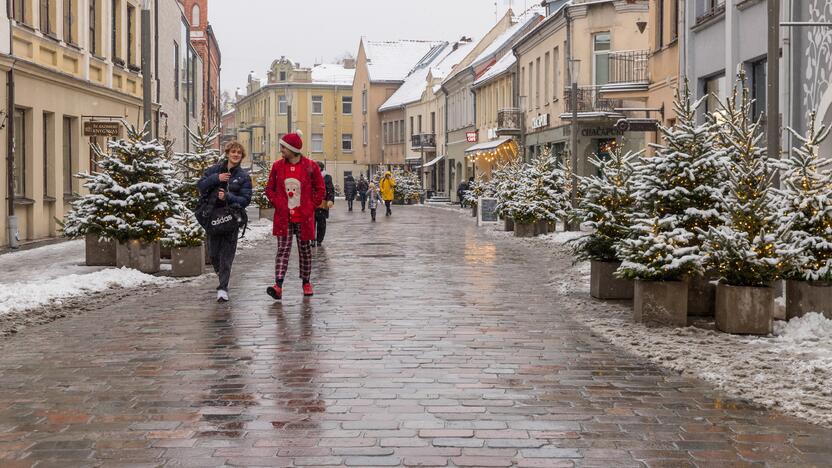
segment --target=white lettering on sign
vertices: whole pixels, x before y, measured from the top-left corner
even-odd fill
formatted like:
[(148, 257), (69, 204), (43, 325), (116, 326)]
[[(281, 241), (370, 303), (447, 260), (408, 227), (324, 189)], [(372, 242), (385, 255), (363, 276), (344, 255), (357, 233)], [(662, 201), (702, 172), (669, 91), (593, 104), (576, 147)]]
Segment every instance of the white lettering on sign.
[(549, 125), (549, 114), (541, 114), (532, 120), (532, 128), (535, 129), (545, 127)]

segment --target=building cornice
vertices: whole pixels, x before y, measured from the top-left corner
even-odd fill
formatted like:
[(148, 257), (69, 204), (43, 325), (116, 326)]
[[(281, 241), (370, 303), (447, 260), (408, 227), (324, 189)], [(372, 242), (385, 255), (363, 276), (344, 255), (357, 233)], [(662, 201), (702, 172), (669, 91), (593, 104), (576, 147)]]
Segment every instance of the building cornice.
[(256, 97), (260, 94), (267, 91), (278, 91), (289, 88), (294, 89), (328, 89), (336, 91), (341, 89), (348, 90), (352, 90), (353, 86), (344, 84), (312, 83), (271, 83), (262, 86), (255, 91), (241, 98), (235, 105), (238, 106), (247, 102), (247, 101)]

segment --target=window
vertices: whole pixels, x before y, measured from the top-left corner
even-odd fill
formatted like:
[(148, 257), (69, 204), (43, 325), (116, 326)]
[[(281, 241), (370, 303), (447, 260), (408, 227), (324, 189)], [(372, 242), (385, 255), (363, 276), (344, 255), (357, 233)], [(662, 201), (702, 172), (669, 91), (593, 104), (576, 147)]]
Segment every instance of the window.
[(362, 94), (362, 103), (361, 101), (362, 109), (362, 113), (365, 114), (367, 113), (367, 91), (363, 89)]
[(111, 58), (115, 61), (120, 61), (119, 51), (120, 53), (120, 35), (119, 35), (121, 28), (119, 27), (120, 21), (120, 15), (119, 0), (112, 0), (111, 5)]
[(27, 151), (25, 138), (26, 132), (25, 122), (26, 112), (21, 109), (15, 109), (14, 114), (14, 147), (13, 170), (13, 195), (16, 197), (24, 197), (26, 192), (25, 182), (26, 166), (26, 153)]
[(536, 60), (535, 69), (534, 67), (535, 75), (535, 103), (537, 108), (540, 108), (541, 104), (540, 100), (541, 94), (541, 75), (540, 71), (541, 65), (541, 61), (539, 57)]
[(100, 55), (97, 33), (98, 29), (97, 0), (89, 0), (89, 16), (88, 20), (89, 26), (89, 50), (94, 55)]
[(720, 109), (719, 103), (725, 98), (726, 88), (725, 75), (721, 75), (705, 79), (704, 82), (704, 93), (706, 94), (707, 98), (705, 102), (705, 112), (709, 114), (716, 112)]
[(12, 15), (13, 19), (20, 23), (25, 23), (27, 18), (25, 8), (25, 0), (13, 0), (13, 4), (12, 6), (13, 10)]
[(415, 128), (414, 127), (414, 118), (412, 115), (409, 120), (410, 128), (410, 136), (413, 136)]
[(53, 33), (52, 28), (51, 20), (50, 16), (51, 4), (54, 0), (39, 0), (40, 10), (39, 9), (40, 23), (40, 31), (45, 34), (49, 34)]
[(196, 59), (197, 55), (193, 48), (189, 47), (188, 50), (189, 74), (189, 84), (188, 89), (190, 94), (189, 99), (191, 115), (196, 118), (197, 104), (196, 96), (197, 94), (197, 61)]
[(178, 101), (180, 98), (180, 84), (179, 86), (180, 78), (180, 53), (179, 44), (174, 41), (174, 66), (175, 68), (174, 73), (174, 77), (175, 99)]
[(671, 31), (670, 38), (671, 42), (678, 40), (679, 14), (679, 0), (671, 0), (670, 7), (671, 5), (671, 14), (670, 33)]
[(430, 117), (431, 134), (435, 134), (436, 130), (435, 131), (436, 125), (436, 114), (435, 112), (431, 112)]
[(200, 24), (200, 9), (198, 4), (195, 4), (192, 9), (191, 20), (191, 26), (198, 27)]
[(285, 95), (280, 95), (282, 96), (278, 96), (278, 111), (279, 115), (286, 115), (288, 111), (288, 105), (287, 100)]
[(422, 134), (422, 115), (418, 115), (417, 119), (418, 125), (417, 130), (418, 128), (418, 134)]
[(767, 60), (764, 59), (751, 64), (752, 96), (754, 100), (753, 109), (753, 118), (756, 120), (760, 118), (766, 110), (767, 98), (766, 94), (767, 90)]
[(545, 55), (544, 66), (544, 104), (548, 104), (549, 100), (550, 78), (550, 53), (546, 51)]
[(696, 22), (700, 23), (711, 17), (724, 12), (725, 0), (700, 0), (697, 4), (697, 9), (696, 14), (697, 18)]
[(50, 143), (50, 135), (54, 133), (53, 128), (54, 114), (44, 112), (42, 116), (42, 143), (43, 159), (42, 163), (43, 169), (43, 195), (50, 198), (54, 197), (54, 189), (50, 183), (50, 176), (54, 168), (54, 154), (52, 146)]
[(287, 72), (285, 71), (280, 71), (279, 74), (279, 81), (286, 81), (287, 77)]
[(527, 87), (529, 104), (528, 106), (530, 110), (533, 107), (531, 102), (534, 97), (533, 92), (534, 88), (533, 77), (534, 62), (530, 62), (528, 66), (528, 89)]
[(127, 22), (128, 20), (127, 29), (127, 63), (130, 65), (136, 65), (136, 55), (135, 51), (136, 41), (136, 10), (134, 6), (128, 4), (127, 11)]
[(342, 96), (342, 114), (347, 115), (351, 115), (352, 113), (352, 100), (353, 100), (352, 96)]
[(75, 2), (72, 0), (63, 0), (63, 38), (66, 43), (75, 43), (74, 25), (75, 13)]
[(368, 145), (368, 132), (367, 125), (365, 122), (362, 127), (363, 141), (363, 145), (366, 146)]
[(312, 96), (312, 114), (319, 115), (323, 114), (323, 96)]
[(75, 191), (74, 187), (73, 166), (73, 119), (69, 117), (63, 117), (63, 152), (63, 189), (65, 195), (72, 195)]
[(609, 52), (611, 48), (611, 42), (609, 32), (595, 34), (593, 39), (594, 69), (594, 85), (599, 86), (606, 85), (609, 81)]
[(351, 153), (352, 151), (352, 134), (342, 134), (342, 142), (341, 147), (343, 152), (347, 153)]
[(552, 100), (553, 102), (557, 100), (558, 92), (558, 84), (560, 81), (560, 72), (559, 65), (560, 67), (559, 54), (559, 48), (555, 47), (553, 51), (553, 87)]

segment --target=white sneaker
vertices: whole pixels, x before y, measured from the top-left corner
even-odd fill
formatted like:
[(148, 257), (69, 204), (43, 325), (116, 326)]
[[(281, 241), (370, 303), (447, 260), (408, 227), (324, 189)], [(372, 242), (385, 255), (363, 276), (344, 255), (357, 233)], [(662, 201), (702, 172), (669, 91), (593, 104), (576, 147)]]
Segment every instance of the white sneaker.
[(217, 293), (217, 302), (226, 302), (230, 299), (229, 298), (227, 291), (222, 290), (218, 290)]

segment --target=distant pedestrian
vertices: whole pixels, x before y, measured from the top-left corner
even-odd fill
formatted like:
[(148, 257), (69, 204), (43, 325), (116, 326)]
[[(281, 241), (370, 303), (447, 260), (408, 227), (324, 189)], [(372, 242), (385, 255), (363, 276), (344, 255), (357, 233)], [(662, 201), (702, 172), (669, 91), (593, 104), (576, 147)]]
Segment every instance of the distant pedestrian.
[[(241, 144), (236, 141), (232, 141), (225, 146), (225, 158), (207, 170), (197, 184), (200, 195), (213, 202), (214, 207), (229, 206), (243, 211), (250, 204), (252, 195), (252, 184), (250, 176), (240, 165), (246, 154), (245, 150)], [(231, 232), (219, 235), (207, 235), (207, 241), (208, 251), (214, 271), (218, 275), (219, 283), (217, 290), (217, 302), (225, 302), (229, 300), (228, 291), (232, 265), (235, 258), (239, 228)]]
[(465, 195), (470, 189), (473, 178), (467, 180), (469, 181), (463, 180), (458, 186), (457, 191), (457, 195), (459, 202), (461, 206), (465, 204)]
[(381, 197), (384, 201), (386, 210), (385, 216), (392, 216), (391, 204), (394, 198), (394, 191), (396, 184), (391, 172), (387, 171), (381, 180), (379, 186)]
[(357, 193), (357, 185), (355, 180), (351, 174), (345, 177), (344, 188), (344, 192), (348, 207), (348, 211), (353, 211), (353, 203), (356, 197)]
[(283, 284), (290, 256), (293, 236), (297, 238), (299, 254), (299, 267), (304, 296), (313, 296), (313, 288), (311, 283), (312, 257), (311, 243), (315, 241), (315, 208), (319, 206), (326, 196), (326, 187), (319, 167), (315, 162), (301, 154), (302, 140), (298, 133), (290, 133), (283, 136), (280, 140), (282, 159), (275, 162), (272, 166), (265, 192), (267, 197), (275, 209), (272, 234), (277, 237), (277, 251), (275, 265), (275, 285), (266, 289), (267, 293), (276, 300), (282, 299)]
[(374, 184), (370, 184), (367, 192), (366, 196), (370, 211), (372, 223), (376, 221), (377, 206), (379, 202), (379, 193), (377, 188)]
[(357, 184), (357, 189), (360, 202), (361, 202), (362, 212), (364, 212), (366, 208), (367, 197), (367, 193), (369, 188), (369, 184), (362, 173)]
[(319, 161), (318, 163), (324, 181), (325, 189), (325, 197), (315, 211), (316, 231), (316, 245), (321, 246), (325, 238), (330, 208), (334, 205), (335, 195), (335, 189), (333, 183), (332, 177), (326, 172), (324, 163)]

